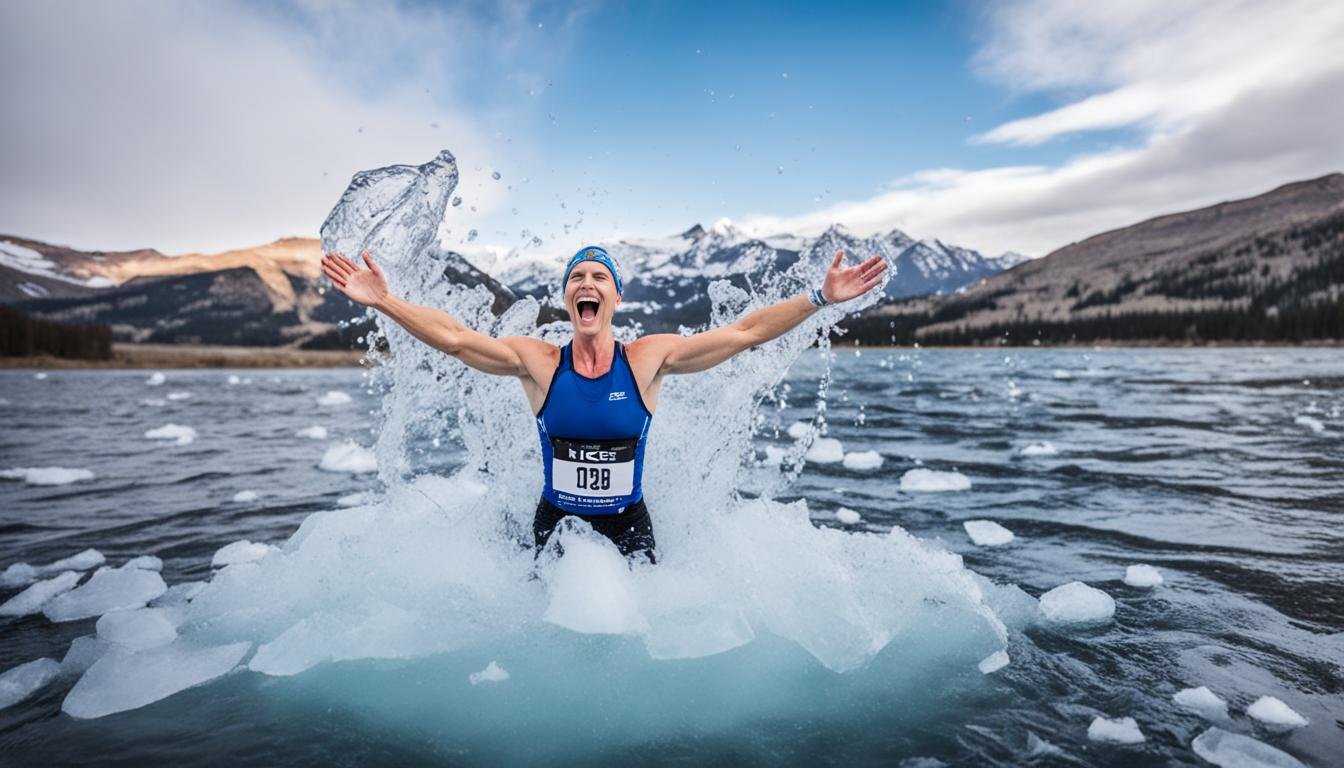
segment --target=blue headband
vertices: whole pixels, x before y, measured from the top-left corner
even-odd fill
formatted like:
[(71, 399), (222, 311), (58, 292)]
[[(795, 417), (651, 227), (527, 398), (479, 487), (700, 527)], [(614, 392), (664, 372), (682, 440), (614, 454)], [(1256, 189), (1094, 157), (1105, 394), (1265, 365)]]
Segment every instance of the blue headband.
[(565, 270), (561, 286), (563, 292), (571, 272), (579, 264), (585, 261), (595, 261), (606, 266), (612, 275), (618, 295), (623, 293), (623, 283), (616, 266), (613, 260), (603, 248), (596, 246), (586, 246), (578, 251), (569, 261)]

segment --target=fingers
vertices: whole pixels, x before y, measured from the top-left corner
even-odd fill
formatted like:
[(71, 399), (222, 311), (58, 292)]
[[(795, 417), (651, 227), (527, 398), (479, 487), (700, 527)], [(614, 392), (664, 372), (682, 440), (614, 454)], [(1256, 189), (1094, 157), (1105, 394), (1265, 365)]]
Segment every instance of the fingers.
[(362, 258), (368, 266), (371, 272), (380, 277), (383, 275), (382, 271), (375, 263), (368, 252), (364, 251), (362, 254)]
[(324, 258), (323, 263), (324, 270), (341, 278), (346, 280), (356, 269), (336, 253)]
[(837, 250), (836, 254), (830, 267), (832, 269), (836, 269), (840, 267), (842, 263), (843, 259), (843, 250)]

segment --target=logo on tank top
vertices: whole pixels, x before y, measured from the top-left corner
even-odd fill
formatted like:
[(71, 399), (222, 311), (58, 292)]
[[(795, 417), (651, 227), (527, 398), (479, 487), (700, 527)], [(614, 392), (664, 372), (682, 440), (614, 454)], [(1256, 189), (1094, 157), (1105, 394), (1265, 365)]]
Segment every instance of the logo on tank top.
[(609, 393), (609, 401), (619, 401), (626, 400), (627, 396), (625, 391), (617, 391)]

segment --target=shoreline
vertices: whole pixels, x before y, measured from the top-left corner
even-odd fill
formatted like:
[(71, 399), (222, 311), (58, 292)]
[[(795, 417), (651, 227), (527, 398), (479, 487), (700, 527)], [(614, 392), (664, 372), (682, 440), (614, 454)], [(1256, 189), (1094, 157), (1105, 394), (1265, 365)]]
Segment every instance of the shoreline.
[(198, 345), (145, 344), (113, 343), (112, 358), (107, 360), (68, 359), (45, 355), (25, 357), (0, 357), (0, 369), (125, 369), (148, 368), (275, 368), (293, 367), (323, 368), (344, 367), (362, 367), (361, 361), (365, 353), (357, 350), (306, 350), (287, 348)]

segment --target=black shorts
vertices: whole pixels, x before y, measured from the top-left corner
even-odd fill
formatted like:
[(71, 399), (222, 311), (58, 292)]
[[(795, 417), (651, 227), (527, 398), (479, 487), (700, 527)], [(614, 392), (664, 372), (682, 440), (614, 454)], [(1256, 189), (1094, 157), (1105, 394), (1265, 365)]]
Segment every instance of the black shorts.
[(628, 558), (641, 553), (651, 563), (656, 562), (654, 537), (650, 518), (643, 499), (629, 506), (620, 514), (591, 516), (566, 512), (543, 498), (538, 504), (534, 519), (534, 537), (536, 552), (540, 553), (556, 527), (564, 517), (574, 517), (589, 523), (595, 531), (615, 543), (619, 551)]

